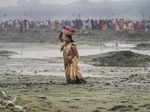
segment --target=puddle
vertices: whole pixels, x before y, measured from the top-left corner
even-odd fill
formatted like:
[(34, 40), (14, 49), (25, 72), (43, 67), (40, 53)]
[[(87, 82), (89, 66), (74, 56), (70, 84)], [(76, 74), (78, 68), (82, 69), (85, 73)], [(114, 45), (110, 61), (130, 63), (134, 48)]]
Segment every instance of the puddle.
[[(47, 43), (7, 43), (7, 45), (3, 43), (0, 43), (1, 48), (0, 49), (1, 50), (5, 50), (12, 51), (18, 53), (18, 55), (14, 55), (10, 57), (13, 58), (23, 58), (30, 59), (28, 58), (41, 59), (45, 59), (55, 57), (62, 57), (62, 53), (60, 51), (60, 45), (51, 45)], [(106, 42), (105, 47), (97, 46), (91, 47), (87, 45), (87, 47), (86, 47), (83, 45), (78, 45), (78, 48), (80, 56), (97, 55), (95, 54), (105, 53), (113, 51), (125, 50), (129, 50), (136, 46), (132, 44), (119, 44), (119, 47), (117, 48), (115, 48), (113, 43), (107, 43)]]

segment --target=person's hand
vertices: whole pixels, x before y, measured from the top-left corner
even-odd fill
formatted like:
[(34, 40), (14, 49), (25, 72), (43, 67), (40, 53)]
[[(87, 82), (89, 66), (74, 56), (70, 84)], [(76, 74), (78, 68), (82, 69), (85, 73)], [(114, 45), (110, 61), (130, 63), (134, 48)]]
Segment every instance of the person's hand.
[(59, 35), (59, 39), (62, 43), (63, 41), (62, 35), (63, 37), (63, 32), (60, 32)]
[(68, 56), (68, 59), (71, 60), (72, 60), (72, 56)]

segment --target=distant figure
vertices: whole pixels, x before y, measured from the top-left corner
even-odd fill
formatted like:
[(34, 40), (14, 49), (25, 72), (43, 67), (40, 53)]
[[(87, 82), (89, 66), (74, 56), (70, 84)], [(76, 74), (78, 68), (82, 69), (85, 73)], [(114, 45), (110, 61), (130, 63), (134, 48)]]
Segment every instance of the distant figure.
[[(61, 51), (63, 51), (64, 63), (65, 72), (67, 83), (86, 83), (86, 82), (83, 78), (81, 72), (80, 74), (80, 70), (78, 66), (78, 60), (79, 56), (78, 51), (76, 45), (72, 39), (72, 35), (71, 34), (67, 34), (63, 32), (62, 31), (59, 35), (59, 38), (61, 42), (65, 42), (64, 43), (61, 48)], [(64, 33), (65, 35), (65, 36), (63, 39), (62, 37)]]
[(28, 20), (24, 20), (24, 31), (27, 31), (29, 29)]
[(22, 21), (19, 22), (20, 26), (20, 31), (21, 33), (24, 32), (24, 25)]
[(115, 47), (115, 49), (119, 49), (119, 44), (118, 40), (116, 40), (114, 41)]

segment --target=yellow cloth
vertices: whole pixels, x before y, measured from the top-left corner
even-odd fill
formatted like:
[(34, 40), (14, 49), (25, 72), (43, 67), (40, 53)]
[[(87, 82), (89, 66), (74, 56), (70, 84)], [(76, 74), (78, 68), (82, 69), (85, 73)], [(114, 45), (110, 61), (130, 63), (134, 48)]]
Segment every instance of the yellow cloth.
[[(79, 56), (77, 48), (75, 44), (71, 42), (72, 43), (66, 44), (68, 45), (63, 45), (63, 49), (64, 61), (65, 70), (66, 80), (69, 81), (75, 81), (79, 80), (83, 78), (81, 72), (80, 74), (80, 70), (78, 66), (78, 58)], [(71, 61), (69, 58), (69, 56), (73, 57)]]
[(74, 32), (68, 31), (64, 29), (62, 29), (63, 34), (68, 35), (74, 35), (76, 33)]

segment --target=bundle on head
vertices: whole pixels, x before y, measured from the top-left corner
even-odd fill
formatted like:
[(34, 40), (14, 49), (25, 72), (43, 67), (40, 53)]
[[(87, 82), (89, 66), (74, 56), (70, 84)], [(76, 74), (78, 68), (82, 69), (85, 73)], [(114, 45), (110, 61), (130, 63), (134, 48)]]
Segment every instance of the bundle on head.
[(67, 35), (71, 35), (71, 36), (75, 34), (75, 30), (72, 29), (67, 27), (63, 27), (62, 30), (63, 34)]

